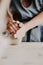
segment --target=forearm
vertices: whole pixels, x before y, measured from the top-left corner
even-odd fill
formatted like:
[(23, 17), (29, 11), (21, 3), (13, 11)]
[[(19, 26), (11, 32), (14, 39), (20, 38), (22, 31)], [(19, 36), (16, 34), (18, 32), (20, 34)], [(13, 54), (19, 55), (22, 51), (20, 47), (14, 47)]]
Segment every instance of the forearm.
[(43, 25), (43, 12), (40, 13), (40, 14), (31, 20), (25, 24), (26, 32), (31, 29), (39, 25)]
[(9, 8), (10, 2), (12, 0), (2, 0), (2, 2), (0, 4), (0, 19), (2, 16), (2, 19), (5, 17), (6, 13)]

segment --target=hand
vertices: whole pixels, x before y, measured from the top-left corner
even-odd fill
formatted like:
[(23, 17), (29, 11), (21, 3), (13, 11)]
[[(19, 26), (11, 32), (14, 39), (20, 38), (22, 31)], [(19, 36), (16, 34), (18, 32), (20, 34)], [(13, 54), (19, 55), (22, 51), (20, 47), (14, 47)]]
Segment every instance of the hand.
[(7, 14), (7, 29), (9, 32), (9, 33), (13, 34), (11, 33), (15, 34), (18, 29), (19, 31), (19, 26), (17, 22), (13, 20), (13, 17), (10, 11), (8, 11)]
[(15, 34), (18, 29), (19, 31), (19, 27), (20, 28), (18, 24), (20, 23), (17, 23), (17, 22), (13, 20), (12, 22), (12, 20), (8, 18), (7, 29), (12, 35), (12, 33)]
[(18, 39), (22, 39), (25, 35), (26, 31), (25, 25), (23, 25), (16, 33), (15, 35), (14, 33), (14, 37)]

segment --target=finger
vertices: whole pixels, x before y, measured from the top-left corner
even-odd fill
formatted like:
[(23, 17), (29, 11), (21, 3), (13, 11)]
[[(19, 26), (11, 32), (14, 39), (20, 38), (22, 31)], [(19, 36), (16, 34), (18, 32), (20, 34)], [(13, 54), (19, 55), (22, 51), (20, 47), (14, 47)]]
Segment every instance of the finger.
[(18, 21), (15, 22), (18, 24), (20, 24), (20, 22)]
[(14, 34), (16, 33), (10, 30), (12, 29), (8, 29), (8, 31), (10, 34)]
[(14, 30), (15, 29), (16, 31), (19, 30), (19, 28), (16, 23), (11, 22), (7, 23), (12, 26)]
[(15, 25), (17, 29), (18, 31), (20, 27), (19, 26), (15, 21), (14, 25)]
[(17, 22), (16, 20), (17, 24), (19, 24), (19, 25), (21, 28), (24, 24), (18, 21)]
[(21, 23), (19, 25), (20, 27), (24, 27), (22, 26), (25, 24)]
[(8, 20), (7, 18), (8, 22), (12, 22), (12, 21), (9, 17)]
[(7, 27), (7, 31), (8, 29), (11, 34), (13, 31), (14, 35), (16, 32), (11, 26), (9, 27)]
[(17, 25), (21, 22), (13, 20), (13, 23), (17, 26), (19, 26)]
[(10, 29), (10, 25), (16, 32), (17, 30), (13, 23), (9, 22), (11, 23), (8, 23), (7, 27), (8, 25)]
[(9, 23), (7, 26), (7, 29), (10, 29), (16, 31)]
[(12, 18), (7, 17), (8, 22), (15, 22), (17, 21), (10, 19)]
[(8, 29), (7, 31), (11, 34), (13, 33), (12, 30)]
[(10, 28), (7, 28), (7, 30), (11, 35), (12, 31)]

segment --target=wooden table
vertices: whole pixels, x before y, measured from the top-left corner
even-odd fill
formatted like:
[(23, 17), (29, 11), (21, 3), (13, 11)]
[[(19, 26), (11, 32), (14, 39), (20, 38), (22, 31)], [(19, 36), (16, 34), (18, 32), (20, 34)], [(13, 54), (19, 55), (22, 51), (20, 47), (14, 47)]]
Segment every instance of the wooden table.
[(21, 43), (23, 44), (13, 46), (9, 45), (9, 47), (6, 51), (4, 55), (0, 60), (0, 65), (43, 65), (43, 43)]

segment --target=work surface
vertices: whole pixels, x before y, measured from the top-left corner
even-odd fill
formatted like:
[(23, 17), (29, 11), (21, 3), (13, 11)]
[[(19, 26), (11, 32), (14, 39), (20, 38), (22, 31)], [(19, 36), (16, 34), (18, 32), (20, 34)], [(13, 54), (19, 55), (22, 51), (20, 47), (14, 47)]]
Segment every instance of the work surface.
[(2, 58), (1, 60), (0, 58), (0, 65), (43, 65), (43, 43), (21, 43), (23, 44), (12, 46), (13, 45), (9, 45), (9, 47), (6, 51), (3, 57)]

